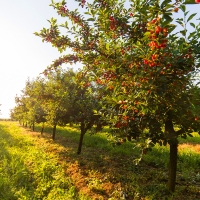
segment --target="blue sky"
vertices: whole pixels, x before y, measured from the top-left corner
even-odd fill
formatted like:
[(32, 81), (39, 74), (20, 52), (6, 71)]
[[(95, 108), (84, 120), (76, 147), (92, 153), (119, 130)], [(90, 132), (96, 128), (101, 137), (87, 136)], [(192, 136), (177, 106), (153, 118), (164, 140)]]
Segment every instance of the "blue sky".
[[(3, 104), (0, 108), (1, 112), (0, 118), (9, 118), (9, 110), (15, 106), (14, 99), (16, 94), (20, 94), (20, 90), (24, 88), (27, 78), (34, 78), (40, 74), (52, 61), (60, 56), (59, 52), (48, 44), (42, 42), (40, 38), (35, 36), (33, 33), (40, 30), (44, 27), (49, 27), (47, 20), (52, 17), (56, 18), (57, 14), (53, 8), (48, 5), (52, 2), (49, 0), (0, 0), (0, 24), (1, 28), (0, 35), (0, 104)], [(200, 5), (187, 5), (187, 9), (193, 12), (198, 12), (200, 9)], [(76, 7), (72, 0), (68, 0), (68, 7)], [(200, 18), (200, 13), (198, 13), (196, 18)]]

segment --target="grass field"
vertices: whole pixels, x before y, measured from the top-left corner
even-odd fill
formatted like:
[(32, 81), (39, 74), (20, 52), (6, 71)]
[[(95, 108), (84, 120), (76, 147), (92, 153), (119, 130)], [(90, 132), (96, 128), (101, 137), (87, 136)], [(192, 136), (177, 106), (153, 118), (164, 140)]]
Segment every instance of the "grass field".
[(155, 146), (152, 151), (147, 153), (141, 162), (137, 166), (133, 162), (138, 153), (133, 147), (132, 143), (127, 142), (114, 148), (107, 139), (106, 132), (93, 135), (85, 134), (82, 152), (81, 156), (76, 154), (78, 145), (79, 135), (79, 131), (77, 128), (65, 127), (67, 128), (58, 127), (55, 141), (51, 141), (51, 129), (47, 128), (41, 137), (40, 132), (41, 126), (36, 126), (36, 132), (21, 127), (15, 122), (0, 122), (0, 200), (31, 199), (86, 200), (92, 199), (101, 200), (121, 200), (126, 199), (135, 200), (159, 200), (163, 199), (184, 200), (200, 200), (200, 136), (194, 132), (194, 138), (180, 139), (176, 192), (169, 195), (166, 190), (166, 184), (168, 176), (167, 164), (169, 157), (169, 151), (168, 147)]

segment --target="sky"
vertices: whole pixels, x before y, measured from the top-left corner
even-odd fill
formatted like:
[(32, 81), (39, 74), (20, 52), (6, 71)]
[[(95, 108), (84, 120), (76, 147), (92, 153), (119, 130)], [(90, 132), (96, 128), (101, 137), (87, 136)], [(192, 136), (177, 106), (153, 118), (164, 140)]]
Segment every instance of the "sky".
[[(60, 53), (48, 43), (43, 43), (41, 39), (32, 33), (39, 31), (44, 27), (49, 28), (49, 23), (46, 21), (52, 17), (57, 18), (58, 16), (55, 10), (48, 5), (52, 2), (49, 0), (0, 0), (0, 25), (1, 29), (0, 34), (0, 102), (1, 106), (0, 107), (1, 113), (0, 118), (9, 118), (10, 111), (15, 105), (15, 95), (20, 95), (20, 91), (25, 87), (25, 83), (28, 78), (36, 78), (40, 73), (44, 71), (46, 67), (52, 63), (52, 61), (59, 57)], [(187, 5), (187, 10), (194, 12), (198, 12), (200, 9), (200, 5)], [(68, 7), (74, 8), (76, 5), (73, 0), (68, 0)], [(196, 18), (200, 18), (200, 14), (199, 12)], [(75, 68), (80, 68), (80, 66), (75, 66)]]
[(25, 87), (25, 83), (28, 78), (35, 78), (54, 60), (60, 56), (59, 52), (48, 43), (43, 43), (40, 37), (35, 36), (33, 33), (39, 31), (44, 27), (49, 28), (49, 23), (46, 21), (52, 17), (56, 17), (58, 16), (55, 10), (48, 5), (52, 2), (49, 0), (0, 0), (0, 24), (1, 28), (0, 35), (0, 102), (1, 106), (0, 107), (1, 113), (0, 118), (9, 118), (10, 109), (12, 109), (15, 105), (15, 98), (16, 94), (20, 94), (20, 91)]

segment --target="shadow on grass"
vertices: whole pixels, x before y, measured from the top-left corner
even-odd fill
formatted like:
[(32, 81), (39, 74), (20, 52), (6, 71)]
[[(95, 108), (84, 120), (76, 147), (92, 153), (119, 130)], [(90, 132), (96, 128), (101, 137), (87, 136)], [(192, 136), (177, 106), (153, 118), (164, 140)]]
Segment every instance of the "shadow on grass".
[[(176, 200), (191, 199), (198, 199), (196, 198), (200, 193), (200, 189), (199, 185), (192, 184), (190, 178), (183, 180), (183, 169), (178, 168), (176, 193), (171, 195), (170, 196), (166, 190), (166, 186), (168, 175), (168, 171), (167, 169), (169, 157), (169, 149), (165, 147), (159, 147), (153, 148), (153, 151), (144, 156), (143, 160), (136, 166), (133, 162), (138, 155), (138, 151), (133, 148), (133, 144), (128, 142), (116, 147), (112, 146), (107, 139), (105, 134), (100, 133), (93, 135), (85, 134), (84, 139), (83, 146), (81, 155), (76, 155), (80, 133), (77, 128), (69, 127), (65, 128), (57, 127), (56, 139), (53, 143), (51, 139), (52, 128), (45, 128), (45, 134), (42, 136), (38, 132), (37, 137), (42, 137), (47, 139), (52, 142), (49, 144), (58, 144), (65, 148), (65, 151), (58, 151), (50, 145), (48, 151), (52, 151), (59, 155), (60, 161), (66, 163), (66, 173), (73, 179), (78, 190), (83, 190), (93, 198), (101, 198), (106, 199), (113, 198), (113, 200), (118, 199), (172, 199)], [(183, 164), (181, 161), (185, 159), (181, 154), (179, 164)], [(40, 126), (36, 126), (35, 130), (40, 131)], [(192, 187), (189, 189), (188, 185)]]

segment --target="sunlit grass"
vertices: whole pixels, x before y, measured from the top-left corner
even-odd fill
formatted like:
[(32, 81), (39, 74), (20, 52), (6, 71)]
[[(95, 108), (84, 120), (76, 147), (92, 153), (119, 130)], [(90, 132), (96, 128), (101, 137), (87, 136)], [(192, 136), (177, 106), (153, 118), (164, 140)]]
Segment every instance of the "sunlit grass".
[(44, 150), (47, 143), (43, 142), (43, 146), (37, 146), (37, 140), (26, 134), (21, 133), (21, 129), (12, 123), (5, 123), (1, 122), (0, 127), (0, 159), (1, 157), (0, 166), (0, 199), (4, 200), (11, 199), (13, 200), (18, 199), (50, 199), (48, 200), (57, 199), (76, 199), (78, 195), (71, 179), (65, 176), (62, 166), (58, 164), (58, 157), (54, 154), (45, 152)]
[[(83, 144), (82, 154), (77, 156), (76, 152), (80, 135), (80, 131), (78, 126), (70, 127), (57, 127), (56, 140), (52, 141), (51, 137), (52, 131), (52, 127), (46, 127), (43, 136), (40, 135), (41, 126), (37, 125), (35, 130), (39, 132), (31, 138), (28, 133), (33, 136), (33, 133), (26, 128), (26, 134), (20, 134), (21, 128), (17, 131), (16, 127), (12, 127), (8, 132), (16, 132), (16, 135), (10, 134), (3, 136), (7, 139), (1, 140), (6, 149), (10, 149), (6, 159), (3, 158), (5, 166), (10, 165), (13, 170), (9, 171), (9, 176), (4, 175), (4, 179), (2, 188), (10, 187), (10, 191), (17, 191), (19, 192), (9, 193), (13, 199), (31, 199), (32, 196), (36, 199), (74, 199), (87, 200), (91, 198), (115, 200), (122, 199), (125, 194), (134, 199), (141, 199), (145, 200), (150, 199), (171, 199), (175, 200), (184, 199), (197, 199), (200, 189), (200, 173), (199, 168), (200, 164), (199, 147), (199, 136), (195, 133), (192, 139), (180, 139), (178, 160), (176, 193), (170, 196), (166, 192), (166, 185), (168, 177), (169, 146), (161, 146), (157, 145), (143, 157), (142, 161), (136, 166), (133, 161), (137, 156), (139, 152), (130, 141), (118, 146), (113, 146), (108, 139), (107, 135), (109, 130), (105, 129), (99, 133), (91, 135), (90, 132), (86, 133)], [(11, 179), (7, 177), (12, 177), (15, 184), (8, 186)], [(14, 179), (11, 174), (17, 174), (21, 179)], [(63, 170), (64, 168), (70, 176), (69, 178)], [(18, 150), (24, 149), (27, 153)]]

